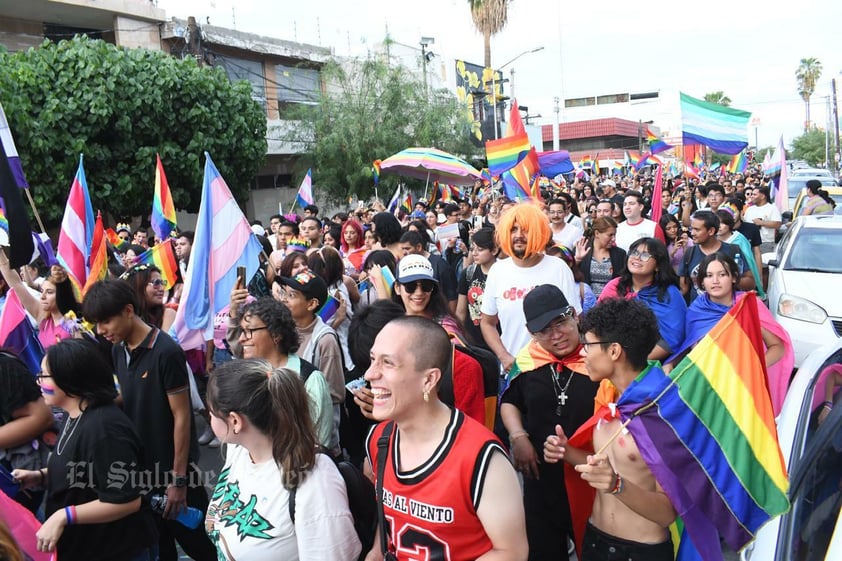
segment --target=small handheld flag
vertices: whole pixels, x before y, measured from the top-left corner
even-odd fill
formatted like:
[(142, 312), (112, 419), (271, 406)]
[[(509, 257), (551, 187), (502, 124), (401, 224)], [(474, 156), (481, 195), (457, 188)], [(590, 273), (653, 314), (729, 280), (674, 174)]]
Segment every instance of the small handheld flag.
[(177, 227), (176, 215), (170, 189), (164, 171), (160, 156), (156, 154), (156, 170), (153, 203), (151, 218), (151, 226), (158, 240), (165, 240), (169, 237), (171, 232)]
[(314, 204), (314, 200), (312, 190), (312, 174), (311, 169), (308, 169), (307, 173), (304, 178), (298, 191), (296, 198), (296, 202), (301, 208)]

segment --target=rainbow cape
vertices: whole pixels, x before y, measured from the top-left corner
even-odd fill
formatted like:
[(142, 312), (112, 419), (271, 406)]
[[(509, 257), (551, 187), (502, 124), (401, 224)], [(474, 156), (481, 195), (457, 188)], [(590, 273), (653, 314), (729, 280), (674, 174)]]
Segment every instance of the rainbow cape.
[(515, 357), (515, 361), (507, 376), (507, 385), (522, 373), (536, 370), (548, 364), (558, 363), (574, 372), (584, 375), (588, 375), (584, 363), (584, 359), (580, 354), (581, 346), (564, 358), (559, 358), (547, 351), (533, 340), (521, 349)]
[[(674, 506), (683, 526), (677, 559), (697, 558), (706, 561), (722, 560), (719, 536), (736, 552), (748, 544), (762, 525), (789, 509), (787, 473), (778, 442), (773, 410), (767, 385), (764, 353), (755, 293), (746, 293), (667, 377), (657, 365), (650, 366), (623, 392), (617, 404), (620, 417), (635, 440), (642, 457)], [(606, 413), (604, 408), (571, 437), (571, 445), (586, 449), (595, 424)], [(575, 495), (582, 501), (581, 478), (571, 477)], [(578, 539), (587, 515), (574, 523)], [(583, 507), (581, 502), (574, 507), (571, 495), (571, 513)]]
[(175, 285), (178, 275), (178, 265), (174, 253), (171, 240), (168, 238), (159, 243), (135, 258), (135, 264), (141, 264), (154, 265), (161, 271), (161, 275), (167, 284), (167, 288), (171, 288)]
[(526, 132), (512, 136), (508, 136), (497, 140), (490, 140), (486, 142), (486, 152), (488, 163), (488, 169), (491, 176), (499, 175), (509, 170), (514, 167), (528, 155), (531, 146)]
[(160, 156), (156, 154), (157, 161), (156, 166), (155, 184), (151, 217), (151, 225), (159, 242), (167, 239), (172, 231), (176, 228), (177, 223), (175, 210), (169, 186), (164, 171)]

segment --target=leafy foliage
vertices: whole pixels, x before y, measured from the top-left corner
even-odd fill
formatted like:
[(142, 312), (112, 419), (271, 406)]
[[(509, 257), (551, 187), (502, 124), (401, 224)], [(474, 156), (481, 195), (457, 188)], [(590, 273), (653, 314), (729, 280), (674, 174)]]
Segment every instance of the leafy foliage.
[[(366, 59), (354, 62), (344, 68), (335, 63), (328, 64), (322, 71), (327, 86), (318, 106), (300, 106), (291, 108), (283, 117), (295, 123), (285, 135), (283, 140), (302, 147), (305, 153), (300, 162), (302, 175), (307, 166), (313, 167), (313, 183), (319, 186), (319, 191), (335, 201), (354, 196), (364, 200), (374, 194), (371, 163), (376, 159), (384, 159), (403, 149), (414, 146), (431, 146), (469, 159), (478, 153), (469, 140), (470, 128), (462, 107), (453, 94), (445, 90), (433, 91), (427, 100), (423, 82), (402, 67), (389, 65), (376, 59)], [(381, 178), (381, 185), (394, 185), (399, 181), (409, 183), (413, 181), (384, 174)]]
[(817, 58), (802, 58), (795, 73), (798, 86), (798, 93), (805, 103), (805, 131), (810, 128), (811, 124), (810, 115), (810, 99), (815, 90), (816, 84), (822, 74), (822, 64)]
[[(812, 166), (826, 165), (826, 140), (825, 131), (817, 128), (811, 128), (802, 135), (792, 140), (792, 147), (791, 158), (798, 160), (803, 160)], [(832, 133), (829, 138), (831, 159), (836, 150), (834, 135)]]
[(724, 106), (730, 106), (732, 100), (722, 91), (715, 91), (704, 94), (704, 101), (717, 104)]
[(223, 70), (198, 67), (193, 59), (178, 60), (161, 52), (142, 49), (124, 49), (101, 41), (79, 36), (56, 44), (47, 40), (38, 48), (16, 53), (0, 53), (0, 93), (38, 210), (47, 223), (56, 224), (62, 216), (69, 187), (82, 153), (93, 206), (118, 218), (149, 214), (152, 205), (156, 151), (162, 158), (176, 208), (195, 212), (200, 204), (204, 151), (208, 151), (237, 199), (246, 199), (249, 181), (266, 157), (265, 111), (251, 99), (251, 87), (245, 82), (230, 83)]

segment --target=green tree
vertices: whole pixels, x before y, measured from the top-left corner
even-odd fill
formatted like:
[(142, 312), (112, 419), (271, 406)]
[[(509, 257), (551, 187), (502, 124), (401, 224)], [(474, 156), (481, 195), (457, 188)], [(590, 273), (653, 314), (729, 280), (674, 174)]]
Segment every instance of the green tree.
[(730, 106), (732, 100), (722, 91), (716, 91), (714, 92), (706, 93), (704, 96), (704, 101), (721, 105), (726, 106)]
[(231, 83), (222, 69), (199, 67), (193, 59), (179, 60), (157, 51), (120, 48), (99, 40), (77, 37), (56, 44), (46, 40), (40, 47), (12, 54), (0, 54), (0, 93), (39, 212), (46, 222), (53, 225), (61, 219), (70, 185), (82, 153), (93, 206), (118, 219), (150, 214), (153, 195), (156, 151), (162, 158), (176, 208), (196, 212), (200, 201), (204, 159), (203, 152), (208, 151), (237, 199), (247, 198), (249, 181), (266, 157), (265, 112), (251, 97), (251, 87), (245, 82)]
[[(423, 82), (403, 67), (390, 65), (372, 58), (352, 62), (344, 67), (333, 62), (326, 65), (322, 72), (327, 85), (318, 105), (292, 107), (283, 117), (294, 124), (284, 136), (284, 140), (304, 149), (304, 157), (299, 160), (300, 174), (312, 166), (314, 184), (319, 186), (318, 191), (336, 202), (354, 196), (364, 200), (374, 193), (371, 168), (374, 160), (383, 159), (411, 146), (434, 147), (468, 159), (476, 155), (478, 150), (469, 140), (470, 124), (461, 105), (453, 94), (446, 90), (433, 91), (428, 99), (425, 95)], [(400, 181), (418, 185), (410, 180), (385, 174), (381, 179), (381, 187), (386, 189)], [(381, 197), (389, 196), (381, 192)]]
[(811, 125), (810, 112), (810, 99), (815, 90), (816, 84), (822, 73), (822, 64), (817, 58), (802, 58), (795, 73), (796, 78), (798, 82), (798, 92), (805, 104), (805, 119), (804, 130), (807, 132)]
[(807, 130), (802, 136), (793, 139), (790, 158), (797, 160), (805, 160), (810, 166), (827, 165), (826, 141), (829, 141), (829, 150), (831, 155), (835, 153), (835, 143), (832, 133), (827, 140), (825, 131), (814, 127)]
[(507, 22), (507, 12), (509, 0), (468, 0), (475, 29), (483, 35), (484, 47), (484, 66), (491, 69), (491, 36), (500, 32), (505, 26)]

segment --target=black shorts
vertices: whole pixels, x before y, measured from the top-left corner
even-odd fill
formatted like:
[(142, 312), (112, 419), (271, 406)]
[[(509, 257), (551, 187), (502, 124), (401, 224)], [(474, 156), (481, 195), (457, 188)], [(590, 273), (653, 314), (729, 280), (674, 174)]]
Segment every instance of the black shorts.
[(674, 561), (674, 551), (672, 542), (670, 537), (664, 542), (654, 544), (647, 544), (618, 538), (600, 531), (588, 521), (583, 540), (581, 561)]

